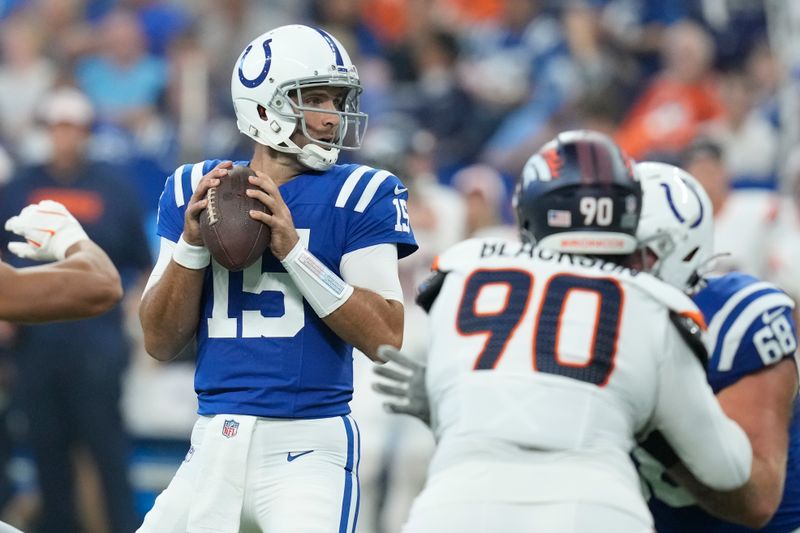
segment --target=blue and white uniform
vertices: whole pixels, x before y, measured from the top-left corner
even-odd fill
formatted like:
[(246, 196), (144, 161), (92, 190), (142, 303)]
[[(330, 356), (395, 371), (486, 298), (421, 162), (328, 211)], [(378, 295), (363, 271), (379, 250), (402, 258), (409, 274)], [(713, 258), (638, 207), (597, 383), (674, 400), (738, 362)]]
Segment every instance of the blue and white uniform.
[[(197, 335), (197, 365), (195, 383), (201, 417), (192, 436), (192, 450), (175, 478), (156, 503), (140, 531), (174, 531), (163, 524), (174, 523), (175, 531), (237, 531), (249, 522), (265, 531), (354, 531), (358, 502), (359, 434), (348, 405), (353, 393), (352, 348), (328, 328), (304, 299), (279, 261), (269, 251), (243, 272), (230, 272), (213, 261), (205, 274)], [(329, 171), (300, 174), (279, 188), (290, 212), (304, 246), (333, 272), (348, 281), (341, 271), (342, 261), (348, 254), (380, 245), (395, 245), (400, 258), (417, 249), (406, 211), (407, 191), (399, 179), (386, 171), (358, 165), (335, 165)], [(158, 230), (160, 237), (176, 243), (182, 232), (186, 205), (201, 178), (222, 161), (210, 160), (181, 166), (167, 180), (159, 205)], [(225, 484), (242, 485), (242, 494), (237, 501), (229, 501), (233, 492)], [(314, 500), (314, 510), (291, 505), (292, 500), (299, 506)], [(230, 451), (237, 439), (245, 447)]]
[[(715, 393), (735, 383), (740, 379), (795, 355), (797, 344), (796, 329), (792, 314), (794, 303), (785, 293), (772, 284), (742, 273), (733, 273), (707, 279), (709, 284), (692, 297), (709, 325), (707, 343), (709, 351), (708, 380)], [(650, 496), (649, 504), (658, 533), (675, 533), (693, 531), (708, 533), (733, 533), (753, 530), (723, 521), (711, 516), (695, 505), (689, 493), (666, 478), (660, 465), (648, 461), (640, 465), (640, 470)], [(769, 533), (788, 533), (800, 529), (800, 408), (796, 402), (795, 413), (791, 426), (787, 470), (783, 499), (773, 519), (761, 531)]]
[[(279, 262), (268, 250), (260, 260), (241, 272), (230, 272), (215, 263), (206, 272), (197, 337), (197, 368), (195, 384), (199, 402), (199, 414), (237, 413), (275, 418), (314, 418), (347, 415), (352, 394), (352, 348), (334, 334), (306, 303)], [(327, 172), (302, 174), (282, 185), (279, 190), (291, 212), (295, 226), (308, 250), (340, 277), (340, 260), (349, 252), (383, 243), (397, 243), (399, 257), (404, 257), (417, 249), (405, 210), (407, 191), (398, 178), (386, 172), (356, 165), (337, 165)], [(222, 161), (208, 160), (194, 165), (184, 165), (168, 178), (159, 205), (158, 234), (176, 243), (182, 231), (186, 205), (201, 177)]]

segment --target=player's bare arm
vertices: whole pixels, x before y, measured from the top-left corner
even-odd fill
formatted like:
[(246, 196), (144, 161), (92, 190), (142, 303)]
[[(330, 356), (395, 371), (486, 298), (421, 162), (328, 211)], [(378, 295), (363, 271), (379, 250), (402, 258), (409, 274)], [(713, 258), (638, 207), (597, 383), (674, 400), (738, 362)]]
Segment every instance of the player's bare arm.
[[(398, 301), (385, 299), (372, 291), (355, 287), (353, 293), (344, 304), (322, 319), (341, 338), (361, 351), (374, 360), (379, 361), (376, 354), (378, 346), (385, 344), (399, 348), (402, 343), (403, 321), (403, 305)], [(247, 194), (263, 203), (272, 214), (256, 211), (251, 212), (251, 217), (269, 226), (271, 230), (271, 240), (270, 249), (277, 259), (283, 261), (297, 244), (299, 240), (289, 209), (286, 205), (274, 180), (264, 173), (258, 172), (249, 179), (252, 184), (257, 186), (262, 190), (248, 189)]]
[(792, 407), (797, 391), (797, 372), (795, 362), (786, 359), (776, 365), (745, 377), (720, 392), (717, 397), (725, 413), (742, 427), (751, 442), (753, 453), (753, 461), (750, 480), (743, 486), (733, 491), (715, 491), (698, 482), (688, 471), (682, 463), (669, 470), (669, 474), (687, 488), (707, 512), (722, 519), (757, 529), (767, 524), (777, 509), (783, 494), (787, 460), (788, 430), (792, 415)]
[(3, 296), (0, 306), (0, 318), (31, 322), (51, 320), (83, 318), (104, 312), (120, 301), (122, 290), (118, 272), (105, 252), (91, 241), (80, 224), (62, 204), (49, 200), (44, 200), (36, 204), (29, 205), (5, 222), (5, 229), (25, 239), (8, 243), (9, 251), (22, 258), (44, 261), (59, 261), (53, 264), (16, 270), (9, 266), (0, 263), (0, 292)]
[(89, 240), (83, 240), (74, 244), (67, 250), (65, 260), (56, 263), (17, 269), (0, 262), (0, 313), (0, 319), (23, 322), (37, 322), (78, 319), (95, 316), (107, 311), (121, 300), (123, 293), (119, 275), (112, 262), (101, 248)]
[(325, 323), (341, 337), (344, 341), (351, 344), (361, 351), (374, 361), (383, 362), (377, 355), (377, 350), (380, 345), (385, 344), (398, 348), (402, 345), (404, 320), (403, 305), (398, 301), (385, 299), (373, 292), (365, 289), (355, 288), (354, 292), (344, 305), (323, 319)]
[[(144, 335), (145, 350), (154, 358), (163, 361), (173, 359), (191, 341), (197, 329), (204, 272), (205, 268), (187, 268), (173, 259), (166, 268), (161, 278), (143, 296), (139, 311), (139, 315)], [(221, 177), (225, 176), (232, 166), (232, 162), (226, 161), (218, 165), (202, 178), (187, 205), (181, 239), (190, 247), (199, 247), (203, 245), (200, 229), (199, 216), (207, 206), (206, 194), (209, 189), (218, 185)]]

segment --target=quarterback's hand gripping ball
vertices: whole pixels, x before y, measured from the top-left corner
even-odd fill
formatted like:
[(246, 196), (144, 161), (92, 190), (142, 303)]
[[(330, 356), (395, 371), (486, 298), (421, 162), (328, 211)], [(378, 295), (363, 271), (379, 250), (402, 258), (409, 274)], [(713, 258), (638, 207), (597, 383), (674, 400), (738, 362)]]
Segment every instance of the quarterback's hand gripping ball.
[(253, 264), (269, 247), (271, 235), (270, 227), (250, 217), (249, 210), (267, 211), (266, 207), (259, 201), (248, 196), (245, 192), (247, 188), (254, 188), (249, 183), (248, 178), (256, 173), (247, 166), (234, 166), (227, 176), (221, 177), (219, 186), (208, 189), (207, 195), (208, 205), (200, 217), (200, 229), (204, 244), (217, 262), (230, 271), (239, 271)]
[(16, 255), (22, 258), (44, 261), (64, 260), (67, 251), (72, 245), (80, 241), (89, 239), (79, 222), (72, 215), (62, 204), (49, 200), (44, 200), (37, 204), (32, 204), (22, 209), (19, 215), (9, 218), (5, 224), (5, 229), (25, 238), (26, 242), (12, 242), (8, 244), (8, 249)]

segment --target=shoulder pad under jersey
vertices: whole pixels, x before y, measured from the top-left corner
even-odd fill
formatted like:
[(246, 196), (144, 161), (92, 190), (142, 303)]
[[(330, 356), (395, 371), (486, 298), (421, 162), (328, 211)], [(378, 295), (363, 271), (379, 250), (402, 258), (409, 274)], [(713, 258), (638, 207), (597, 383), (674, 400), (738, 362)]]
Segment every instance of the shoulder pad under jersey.
[(415, 302), (427, 312), (430, 310), (444, 283), (447, 272), (435, 270), (419, 287)]
[(708, 352), (704, 342), (701, 327), (691, 317), (679, 314), (670, 309), (669, 316), (671, 321), (678, 331), (682, 338), (691, 349), (693, 353), (701, 363), (705, 370), (708, 365)]

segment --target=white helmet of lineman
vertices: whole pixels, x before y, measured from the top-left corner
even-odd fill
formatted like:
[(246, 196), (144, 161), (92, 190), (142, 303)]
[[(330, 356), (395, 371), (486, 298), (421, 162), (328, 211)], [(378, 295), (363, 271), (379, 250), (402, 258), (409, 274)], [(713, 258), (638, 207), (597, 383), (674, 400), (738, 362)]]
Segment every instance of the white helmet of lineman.
[(643, 201), (640, 221), (636, 234), (641, 249), (650, 251), (656, 256), (656, 262), (649, 271), (664, 281), (683, 290), (690, 290), (698, 284), (702, 274), (701, 269), (712, 259), (713, 245), (713, 208), (709, 197), (697, 180), (687, 172), (675, 166), (658, 162), (640, 162), (636, 166), (643, 192)]
[[(239, 130), (257, 142), (282, 152), (296, 154), (299, 161), (307, 167), (317, 170), (326, 170), (336, 163), (340, 149), (359, 149), (366, 127), (367, 115), (359, 111), (359, 100), (362, 89), (356, 69), (341, 43), (325, 31), (302, 25), (289, 25), (276, 28), (257, 37), (241, 53), (232, 71), (231, 92)], [(302, 90), (318, 86), (346, 87), (342, 105), (336, 110), (321, 109), (303, 105)], [(304, 115), (306, 111), (330, 113), (340, 116), (338, 133), (331, 139), (316, 139), (309, 134)], [(289, 138), (297, 130), (312, 141), (302, 148)]]

